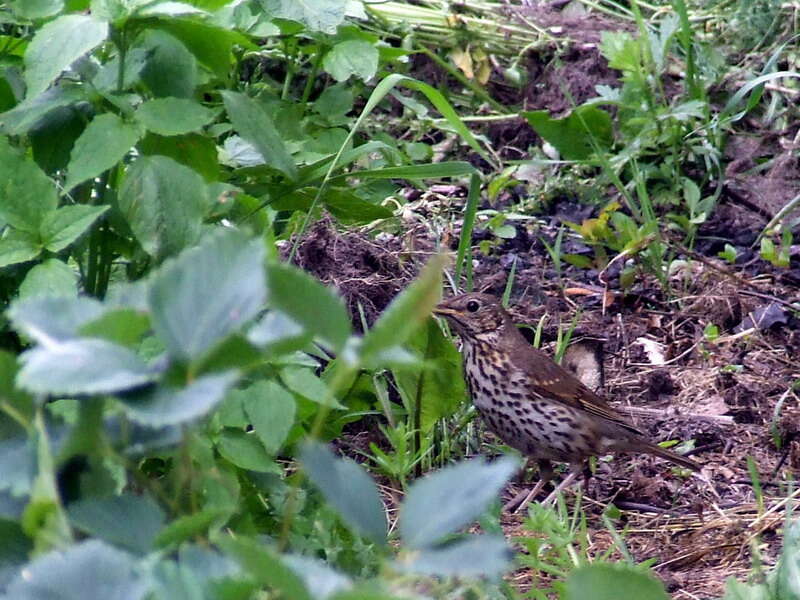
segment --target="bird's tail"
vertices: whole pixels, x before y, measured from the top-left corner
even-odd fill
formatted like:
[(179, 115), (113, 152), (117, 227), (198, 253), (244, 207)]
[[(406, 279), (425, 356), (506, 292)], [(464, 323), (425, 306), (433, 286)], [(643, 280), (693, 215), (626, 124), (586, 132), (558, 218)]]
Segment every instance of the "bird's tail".
[(695, 461), (646, 440), (639, 440), (640, 446), (638, 450), (663, 458), (676, 464), (697, 472), (701, 470), (700, 464)]

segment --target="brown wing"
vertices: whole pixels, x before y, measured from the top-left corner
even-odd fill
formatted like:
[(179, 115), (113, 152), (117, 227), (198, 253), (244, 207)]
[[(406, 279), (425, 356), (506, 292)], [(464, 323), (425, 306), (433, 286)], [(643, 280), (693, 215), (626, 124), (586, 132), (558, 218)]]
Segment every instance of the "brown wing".
[(515, 351), (511, 352), (512, 362), (519, 368), (530, 374), (530, 384), (536, 393), (560, 402), (569, 407), (581, 410), (619, 425), (634, 433), (642, 436), (642, 432), (629, 423), (602, 398), (582, 383), (572, 374), (554, 362), (544, 353), (530, 345), (521, 336), (515, 343)]

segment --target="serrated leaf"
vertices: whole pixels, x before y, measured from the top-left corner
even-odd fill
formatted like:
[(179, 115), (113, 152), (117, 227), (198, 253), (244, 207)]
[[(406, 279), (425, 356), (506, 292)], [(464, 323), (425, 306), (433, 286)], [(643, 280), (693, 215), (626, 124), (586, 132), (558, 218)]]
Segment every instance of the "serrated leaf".
[(144, 554), (151, 550), (155, 539), (164, 524), (165, 515), (158, 505), (149, 497), (130, 494), (102, 498), (92, 497), (76, 501), (68, 506), (68, 515), (72, 524), (79, 529), (114, 545), (139, 554)]
[(373, 77), (377, 71), (379, 55), (378, 49), (372, 44), (363, 40), (347, 40), (334, 45), (332, 49), (326, 53), (323, 62), (323, 68), (339, 82), (345, 81), (354, 75), (363, 80), (367, 80)]
[(141, 137), (141, 133), (135, 124), (126, 122), (113, 113), (105, 113), (95, 117), (77, 139), (70, 155), (70, 159), (67, 169), (67, 179), (64, 185), (65, 190), (69, 191), (78, 184), (98, 176), (121, 161)]
[(48, 259), (32, 268), (27, 274), (19, 288), (19, 299), (22, 300), (39, 296), (59, 296), (76, 297), (78, 292), (78, 277), (76, 272), (61, 260), (55, 259)]
[(12, 109), (0, 114), (0, 132), (10, 135), (21, 135), (27, 133), (53, 111), (59, 108), (72, 105), (85, 98), (84, 89), (76, 87), (57, 86), (33, 98), (29, 98), (18, 104)]
[(235, 392), (240, 398), (242, 405), (257, 436), (269, 454), (274, 456), (278, 453), (295, 421), (296, 403), (291, 393), (273, 381), (260, 381), (245, 390)]
[(82, 325), (100, 317), (106, 309), (101, 303), (93, 298), (81, 296), (76, 298), (62, 297), (41, 297), (15, 301), (11, 306), (7, 313), (15, 328), (42, 344), (50, 344), (54, 342), (65, 341), (78, 336), (78, 331)]
[(282, 381), (287, 388), (301, 397), (316, 403), (326, 405), (332, 408), (341, 409), (346, 408), (334, 398), (324, 381), (320, 378), (310, 369), (294, 365), (283, 368), (280, 373)]
[(46, 249), (52, 252), (59, 252), (71, 244), (87, 231), (96, 220), (109, 209), (109, 206), (72, 205), (59, 208), (45, 216), (41, 226), (41, 235), (42, 243)]
[(24, 59), (26, 67), (25, 76), (27, 87), (27, 97), (31, 98), (41, 93), (66, 69), (75, 61), (104, 42), (108, 36), (108, 23), (87, 15), (72, 14), (59, 17), (43, 26), (34, 36), (26, 51)]
[[(38, 557), (32, 562), (11, 582), (6, 591), (6, 597), (16, 600), (136, 600), (143, 599), (148, 588), (147, 580), (139, 573), (137, 562), (128, 554), (97, 540), (88, 540), (62, 551), (54, 551)], [(91, 573), (91, 585), (87, 585), (87, 573)]]
[(137, 46), (145, 51), (147, 59), (140, 73), (141, 80), (156, 97), (169, 97), (192, 98), (198, 84), (199, 76), (197, 62), (194, 56), (181, 41), (170, 34), (152, 27), (147, 27), (137, 40)]
[(564, 599), (569, 600), (583, 600), (587, 598), (594, 600), (617, 600), (623, 598), (635, 598), (639, 600), (668, 600), (668, 596), (665, 591), (662, 583), (653, 577), (645, 573), (639, 568), (621, 564), (594, 564), (580, 567), (570, 572), (566, 581)]
[[(480, 516), (496, 498), (505, 483), (519, 467), (518, 461), (510, 457), (504, 457), (488, 464), (482, 459), (471, 460), (441, 469), (418, 480), (411, 486), (401, 507), (400, 520), (400, 533), (408, 547), (415, 548), (431, 547), (445, 536), (454, 533)], [(430, 507), (437, 507), (434, 512)]]
[(63, 8), (64, 0), (13, 0), (10, 3), (15, 14), (26, 19), (32, 20), (41, 19), (52, 16), (59, 13)]
[(347, 459), (337, 459), (328, 448), (317, 442), (308, 442), (302, 446), (300, 454), (301, 461), (310, 479), (320, 490), (326, 499), (337, 511), (351, 528), (378, 544), (386, 544), (387, 524), (385, 508), (374, 482), (364, 470), (355, 463)]
[(163, 136), (170, 136), (186, 134), (197, 131), (212, 121), (215, 115), (213, 111), (190, 99), (169, 97), (153, 99), (145, 102), (139, 106), (134, 117), (148, 130)]
[(163, 386), (123, 395), (119, 399), (130, 419), (139, 423), (153, 427), (160, 427), (180, 424), (193, 421), (206, 415), (222, 401), (227, 391), (239, 377), (238, 373), (232, 371), (202, 376), (183, 388), (174, 388)]
[(261, 0), (266, 12), (273, 17), (295, 21), (304, 24), (310, 31), (319, 31), (331, 34), (335, 33), (338, 26), (343, 22), (346, 15), (347, 0), (306, 0), (299, 2), (295, 0)]
[(56, 191), (52, 180), (30, 159), (11, 146), (5, 137), (0, 136), (0, 219), (15, 228), (38, 237), (40, 225), (47, 214), (55, 210), (57, 205)]
[(283, 312), (307, 330), (314, 333), (315, 337), (332, 350), (338, 352), (343, 348), (352, 330), (348, 315), (342, 300), (331, 290), (301, 270), (287, 264), (272, 264), (267, 267), (267, 277), (269, 285), (269, 302), (271, 306)]
[(440, 547), (423, 549), (409, 554), (408, 559), (397, 564), (400, 570), (429, 576), (476, 578), (480, 577), (497, 578), (507, 571), (513, 558), (514, 554), (502, 536), (476, 535)]
[(297, 178), (297, 172), (294, 160), (288, 152), (273, 122), (272, 118), (257, 101), (250, 98), (243, 94), (230, 91), (221, 92), (229, 116), (235, 128), (241, 137), (252, 144), (261, 155), (266, 164), (284, 173), (288, 178), (293, 180)]
[(147, 253), (157, 258), (162, 258), (173, 255), (198, 241), (207, 204), (207, 187), (201, 176), (193, 170), (165, 156), (143, 156), (136, 160), (128, 169), (119, 193), (118, 206), (137, 239)]
[(3, 237), (0, 237), (0, 268), (11, 265), (29, 261), (37, 257), (40, 253), (42, 249), (37, 236), (26, 232), (10, 229), (6, 233)]
[(273, 461), (256, 435), (241, 430), (231, 429), (225, 429), (219, 435), (216, 445), (217, 449), (222, 456), (233, 464), (243, 469), (259, 472), (270, 472)]
[(263, 307), (266, 297), (263, 261), (265, 252), (263, 244), (258, 241), (250, 241), (237, 230), (217, 231), (198, 247), (188, 250), (161, 268), (153, 280), (150, 290), (149, 298), (154, 328), (172, 356), (189, 360), (198, 358), (254, 317)]
[(23, 365), (17, 379), (18, 386), (33, 392), (51, 394), (99, 394), (117, 392), (155, 381), (156, 375), (136, 354), (125, 348), (100, 339), (75, 339), (39, 346), (22, 354), (20, 358)]

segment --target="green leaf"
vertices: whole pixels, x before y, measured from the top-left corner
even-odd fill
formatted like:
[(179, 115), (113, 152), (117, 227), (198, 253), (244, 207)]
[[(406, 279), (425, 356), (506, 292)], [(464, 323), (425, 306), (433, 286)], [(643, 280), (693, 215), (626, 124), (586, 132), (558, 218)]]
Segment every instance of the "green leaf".
[(276, 455), (280, 450), (295, 421), (296, 405), (294, 397), (285, 389), (273, 381), (259, 381), (245, 390), (234, 392), (234, 394), (240, 396), (243, 407), (254, 430), (264, 447), (270, 455)]
[(315, 374), (312, 369), (299, 366), (286, 366), (281, 371), (281, 379), (287, 388), (301, 397), (316, 403), (339, 409), (345, 409), (345, 407), (336, 400), (324, 381)]
[(154, 329), (173, 357), (190, 360), (198, 358), (254, 317), (263, 307), (266, 297), (263, 263), (265, 251), (262, 242), (249, 240), (236, 230), (217, 231), (198, 247), (185, 251), (177, 258), (164, 265), (153, 280), (149, 297)]
[[(508, 570), (514, 554), (502, 536), (482, 535), (475, 535), (442, 547), (428, 548), (410, 553), (405, 561), (400, 562), (399, 568), (403, 571), (432, 576), (473, 578), (484, 577), (493, 579), (499, 577)], [(584, 598), (591, 598), (590, 594)]]
[(197, 131), (212, 121), (215, 115), (213, 111), (192, 100), (181, 98), (159, 98), (144, 102), (136, 111), (135, 117), (146, 129), (160, 135), (167, 136), (186, 134)]
[(262, 0), (262, 3), (269, 14), (273, 17), (294, 21), (304, 24), (311, 31), (318, 31), (330, 34), (336, 33), (337, 27), (342, 24), (346, 15), (346, 0), (307, 0), (300, 2), (293, 0)]
[(191, 98), (198, 84), (198, 70), (196, 60), (193, 55), (180, 40), (165, 32), (154, 29), (147, 29), (137, 42), (137, 46), (145, 50), (148, 58), (140, 74), (141, 79), (157, 97), (166, 97)]
[(278, 310), (271, 310), (247, 333), (248, 340), (255, 345), (263, 349), (265, 354), (284, 354), (303, 348), (311, 339), (311, 334), (295, 321)]
[(21, 135), (29, 132), (33, 127), (38, 125), (52, 112), (60, 108), (71, 106), (85, 98), (84, 89), (77, 87), (57, 86), (33, 98), (28, 98), (10, 110), (0, 115), (0, 131), (10, 135)]
[(34, 20), (41, 19), (52, 16), (59, 13), (63, 8), (64, 3), (63, 0), (14, 0), (10, 3), (13, 11), (16, 15), (25, 19)]
[(271, 472), (273, 463), (272, 458), (266, 451), (264, 447), (255, 434), (227, 428), (220, 433), (216, 446), (220, 454), (226, 459), (240, 468), (258, 472)]
[(75, 106), (57, 108), (51, 111), (36, 124), (28, 133), (34, 160), (46, 173), (51, 174), (66, 168), (75, 142), (85, 129), (87, 124), (87, 118), (82, 109)]
[[(327, 600), (338, 592), (351, 589), (352, 583), (348, 577), (329, 566), (325, 562), (301, 555), (289, 555), (283, 554), (281, 558), (283, 563), (287, 565), (297, 575), (302, 579), (308, 589), (313, 590), (315, 598), (319, 600)], [(370, 600), (381, 600), (379, 596), (371, 596)]]
[(149, 134), (139, 143), (139, 150), (145, 155), (160, 155), (168, 157), (188, 167), (202, 175), (206, 182), (217, 181), (220, 176), (220, 169), (217, 148), (213, 139), (199, 134), (191, 134), (180, 136), (173, 136), (165, 137), (154, 134)]
[(94, 118), (76, 141), (67, 168), (67, 180), (63, 188), (68, 191), (83, 182), (98, 176), (121, 161), (142, 136), (136, 124), (126, 122), (113, 113), (104, 113)]
[(35, 266), (28, 272), (19, 289), (19, 299), (23, 300), (38, 296), (65, 296), (76, 297), (78, 292), (78, 280), (77, 273), (65, 263), (57, 259), (49, 259)]
[(176, 17), (194, 15), (206, 15), (207, 13), (187, 3), (167, 0), (163, 0), (159, 2), (147, 2), (133, 10), (132, 17), (140, 18), (157, 17), (161, 16), (168, 17)]
[(352, 331), (347, 311), (341, 299), (331, 290), (300, 269), (286, 264), (277, 263), (267, 266), (267, 279), (269, 283), (269, 304), (287, 315), (308, 331), (313, 332), (317, 339), (334, 351), (340, 352)]
[(282, 172), (290, 179), (294, 180), (298, 177), (294, 160), (288, 152), (269, 114), (259, 103), (243, 94), (231, 91), (221, 91), (226, 109), (233, 125), (241, 137), (252, 144), (261, 155), (266, 164)]
[(369, 179), (406, 179), (410, 180), (453, 177), (462, 177), (470, 175), (476, 172), (474, 167), (467, 162), (457, 161), (448, 161), (439, 163), (393, 167), (385, 167), (378, 169), (355, 171), (332, 177), (330, 182), (338, 182), (348, 178)]
[(108, 24), (91, 16), (73, 14), (59, 17), (43, 26), (34, 36), (26, 51), (24, 59), (26, 67), (25, 76), (27, 87), (27, 98), (31, 98), (41, 93), (66, 69), (75, 61), (104, 42), (108, 36)]
[(91, 227), (94, 222), (109, 209), (109, 206), (72, 205), (61, 207), (46, 215), (42, 223), (40, 232), (42, 243), (46, 249), (52, 252), (58, 252), (69, 246)]
[(352, 74), (363, 80), (371, 79), (377, 72), (379, 53), (377, 48), (371, 43), (361, 40), (347, 40), (334, 45), (332, 49), (326, 54), (323, 60), (323, 68), (339, 82), (346, 81)]
[(205, 509), (199, 512), (193, 514), (181, 516), (173, 520), (157, 535), (155, 543), (158, 548), (168, 548), (176, 545), (195, 536), (206, 533), (208, 529), (214, 522), (224, 518), (228, 515), (228, 511), (217, 508)]
[(64, 341), (77, 337), (81, 326), (100, 317), (106, 309), (98, 300), (83, 296), (75, 298), (47, 296), (14, 301), (7, 313), (16, 330), (24, 333), (41, 344), (50, 344), (54, 342)]
[(0, 237), (0, 268), (10, 265), (26, 262), (36, 258), (40, 253), (42, 249), (37, 235), (33, 235), (23, 231), (13, 230), (8, 228), (4, 236)]
[(392, 347), (402, 345), (429, 316), (441, 297), (441, 273), (446, 259), (442, 254), (431, 258), (416, 280), (395, 298), (364, 337), (360, 350), (362, 360), (366, 362), (373, 360), (379, 353)]
[(641, 47), (640, 42), (632, 38), (631, 34), (627, 32), (613, 32), (603, 31), (601, 37), (600, 51), (608, 61), (609, 67), (630, 73), (642, 70)]
[(118, 198), (119, 209), (129, 224), (137, 239), (147, 253), (158, 258), (164, 258), (196, 243), (200, 235), (202, 222), (208, 202), (206, 184), (197, 172), (165, 156), (145, 156), (139, 158), (129, 167)]
[(580, 567), (570, 572), (566, 581), (565, 600), (583, 600), (587, 598), (594, 600), (618, 600), (624, 598), (629, 598), (639, 600), (668, 600), (668, 596), (665, 591), (662, 583), (639, 568), (620, 563), (615, 565), (609, 564), (597, 564)]
[(595, 106), (581, 106), (574, 109), (568, 116), (561, 119), (552, 119), (546, 110), (526, 112), (521, 113), (541, 137), (554, 146), (560, 153), (563, 158), (569, 160), (582, 160), (590, 157), (597, 149), (601, 151), (610, 147), (613, 142), (611, 118), (607, 112)]
[(163, 386), (126, 394), (119, 399), (131, 420), (152, 427), (160, 427), (191, 422), (204, 416), (216, 407), (223, 399), (228, 389), (235, 383), (239, 375), (234, 370), (220, 373), (207, 375), (198, 378), (184, 388), (180, 389)]
[(796, 520), (787, 524), (784, 537), (782, 553), (775, 576), (775, 593), (777, 598), (800, 598), (800, 525)]
[(328, 501), (339, 513), (347, 524), (357, 532), (378, 544), (386, 544), (387, 524), (385, 508), (374, 482), (364, 470), (351, 460), (336, 458), (328, 448), (317, 442), (306, 442), (300, 452), (301, 461), (310, 479), (320, 490)]
[(496, 498), (505, 483), (519, 467), (518, 461), (510, 457), (504, 457), (487, 464), (483, 459), (475, 459), (444, 468), (417, 481), (411, 486), (401, 507), (400, 520), (400, 533), (407, 545), (412, 548), (423, 548), (433, 546), (445, 536), (456, 532), (480, 516)]
[(419, 398), (419, 404), (422, 412), (420, 421), (423, 432), (430, 432), (435, 424), (442, 419), (453, 415), (467, 397), (466, 388), (463, 378), (461, 356), (452, 341), (444, 336), (441, 329), (434, 319), (429, 318), (426, 324), (416, 332), (409, 341), (409, 347), (425, 359), (424, 363), (417, 367), (394, 369), (393, 375), (405, 399)]
[(162, 510), (150, 497), (130, 494), (102, 498), (92, 497), (69, 504), (68, 515), (71, 523), (80, 530), (109, 543), (138, 554), (145, 554), (151, 550), (155, 539), (164, 524), (165, 516)]
[(53, 181), (44, 174), (34, 161), (23, 155), (10, 145), (7, 138), (0, 136), (0, 219), (17, 229), (38, 237), (40, 226), (46, 215), (57, 208), (57, 196)]
[[(389, 218), (393, 215), (392, 211), (383, 206), (369, 202), (359, 197), (349, 189), (341, 188), (328, 188), (322, 198), (326, 207), (333, 216), (340, 221), (347, 224), (368, 223), (375, 220)], [(284, 196), (269, 205), (273, 210), (301, 210), (306, 211), (310, 209), (317, 194), (317, 188), (310, 187), (297, 190)]]
[[(87, 540), (64, 551), (58, 550), (40, 556), (26, 566), (23, 571), (11, 582), (6, 591), (6, 597), (16, 600), (107, 600), (114, 598), (137, 600), (144, 598), (148, 590), (148, 585), (132, 556), (98, 540)], [(92, 576), (87, 580), (89, 572)]]
[(84, 337), (96, 337), (125, 346), (132, 347), (138, 343), (150, 329), (150, 320), (147, 315), (131, 308), (118, 308), (109, 311), (79, 328), (79, 334)]
[(253, 540), (240, 536), (234, 538), (222, 538), (217, 542), (225, 553), (237, 560), (243, 569), (261, 585), (280, 597), (293, 600), (313, 600), (299, 576), (281, 561), (279, 556), (267, 547), (258, 544)]
[(196, 20), (167, 18), (148, 20), (148, 26), (162, 30), (177, 38), (188, 49), (198, 62), (208, 69), (219, 79), (223, 81), (230, 79), (234, 59), (232, 50), (235, 45), (251, 51), (259, 48), (246, 37), (238, 32), (225, 29), (209, 23)]
[(156, 375), (136, 354), (125, 348), (100, 339), (76, 339), (41, 346), (23, 353), (20, 358), (23, 365), (17, 380), (19, 386), (36, 393), (65, 394), (102, 394), (124, 390), (152, 382)]

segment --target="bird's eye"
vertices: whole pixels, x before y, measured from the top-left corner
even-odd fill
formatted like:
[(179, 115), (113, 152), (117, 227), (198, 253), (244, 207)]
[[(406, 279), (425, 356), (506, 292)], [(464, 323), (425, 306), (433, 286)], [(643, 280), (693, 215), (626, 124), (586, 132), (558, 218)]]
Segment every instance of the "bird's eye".
[(480, 303), (475, 300), (471, 300), (467, 303), (466, 307), (469, 312), (474, 313), (478, 311), (480, 307)]

